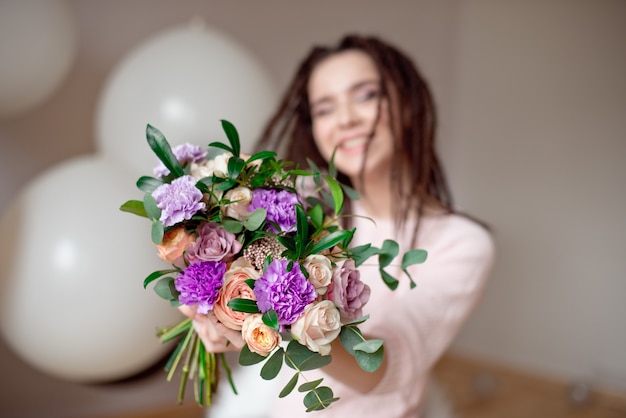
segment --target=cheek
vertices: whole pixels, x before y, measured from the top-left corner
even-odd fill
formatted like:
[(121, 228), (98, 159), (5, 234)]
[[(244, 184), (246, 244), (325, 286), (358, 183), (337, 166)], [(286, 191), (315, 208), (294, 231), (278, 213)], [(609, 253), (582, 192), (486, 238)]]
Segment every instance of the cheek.
[(313, 121), (312, 130), (314, 141), (317, 147), (322, 155), (325, 159), (329, 160), (332, 154), (334, 148), (334, 144), (331, 135), (330, 128), (327, 123), (317, 120), (318, 121)]

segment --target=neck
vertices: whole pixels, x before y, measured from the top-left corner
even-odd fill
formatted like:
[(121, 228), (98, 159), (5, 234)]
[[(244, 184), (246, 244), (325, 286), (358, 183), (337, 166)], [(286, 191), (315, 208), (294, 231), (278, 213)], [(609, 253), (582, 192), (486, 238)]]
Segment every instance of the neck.
[(383, 218), (392, 219), (394, 215), (393, 210), (393, 198), (392, 191), (390, 187), (390, 180), (389, 175), (374, 174), (365, 177), (361, 180), (359, 177), (351, 178), (352, 183), (359, 194), (360, 198), (359, 202), (368, 215), (377, 218)]

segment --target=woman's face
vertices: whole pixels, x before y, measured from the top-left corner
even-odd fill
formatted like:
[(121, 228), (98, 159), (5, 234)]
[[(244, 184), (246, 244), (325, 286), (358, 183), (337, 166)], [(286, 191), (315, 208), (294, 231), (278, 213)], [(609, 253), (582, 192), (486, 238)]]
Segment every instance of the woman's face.
[[(311, 75), (308, 86), (312, 123), (313, 136), (316, 144), (325, 160), (330, 160), (332, 153), (336, 149), (334, 161), (338, 170), (350, 177), (353, 181), (357, 180), (363, 167), (365, 176), (387, 172), (392, 161), (393, 151), (393, 139), (387, 111), (388, 104), (386, 99), (382, 99), (378, 124), (374, 126), (378, 113), (378, 103), (381, 98), (380, 75), (372, 59), (366, 53), (356, 50), (350, 50), (330, 56), (317, 65)], [(375, 134), (367, 152), (366, 164), (362, 166), (368, 139), (375, 128)]]

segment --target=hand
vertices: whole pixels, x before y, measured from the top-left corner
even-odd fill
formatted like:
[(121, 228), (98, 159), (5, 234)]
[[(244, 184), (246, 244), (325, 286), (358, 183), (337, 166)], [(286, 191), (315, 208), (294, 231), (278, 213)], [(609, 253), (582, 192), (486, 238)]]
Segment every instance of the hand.
[(214, 353), (219, 353), (229, 351), (238, 351), (245, 345), (240, 332), (228, 328), (218, 321), (214, 313), (210, 310), (208, 314), (199, 314), (195, 306), (180, 305), (179, 309), (184, 315), (192, 319), (193, 326), (204, 344), (207, 351)]

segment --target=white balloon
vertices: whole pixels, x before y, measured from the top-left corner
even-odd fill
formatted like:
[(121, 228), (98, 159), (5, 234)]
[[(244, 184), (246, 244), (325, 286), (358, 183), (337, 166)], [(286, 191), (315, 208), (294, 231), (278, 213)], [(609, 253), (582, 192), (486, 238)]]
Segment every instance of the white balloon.
[(155, 294), (151, 287), (143, 289), (143, 279), (153, 271), (167, 267), (157, 258), (156, 250), (150, 242), (150, 224), (148, 220), (119, 210), (121, 204), (142, 194), (135, 188), (128, 172), (102, 157), (80, 157), (53, 167), (28, 185), (3, 215), (0, 225), (0, 329), (8, 345), (23, 359), (35, 368), (57, 377), (80, 382), (112, 381), (132, 376), (147, 369), (165, 356), (171, 345), (161, 343), (155, 333), (159, 326), (171, 325), (182, 319), (179, 312)]
[(239, 132), (243, 151), (250, 151), (277, 100), (277, 93), (270, 78), (257, 60), (237, 43), (224, 35), (200, 24), (191, 24), (186, 26), (173, 28), (155, 36), (137, 47), (119, 64), (106, 83), (97, 107), (96, 122), (97, 147), (101, 153), (117, 158), (140, 174), (150, 174), (157, 161), (146, 141), (146, 125), (150, 124), (161, 130), (172, 145), (190, 142), (203, 147), (214, 141), (227, 142), (219, 120), (226, 119), (233, 123)]
[(0, 8), (0, 117), (5, 118), (16, 116), (34, 108), (48, 98), (58, 87), (65, 78), (74, 61), (77, 47), (77, 31), (73, 9), (67, 0), (1, 0)]

